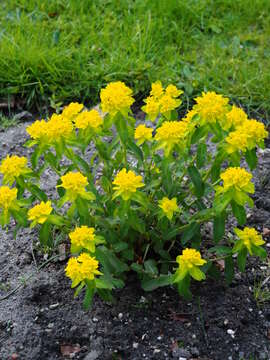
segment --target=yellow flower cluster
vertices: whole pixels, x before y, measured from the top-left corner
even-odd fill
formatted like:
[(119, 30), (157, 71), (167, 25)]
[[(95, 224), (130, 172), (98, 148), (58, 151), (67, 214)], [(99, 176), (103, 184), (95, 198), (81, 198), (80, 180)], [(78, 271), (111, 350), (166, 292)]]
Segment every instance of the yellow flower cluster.
[(131, 106), (135, 101), (132, 96), (132, 90), (128, 87), (122, 82), (118, 81), (119, 82), (112, 82), (107, 85), (104, 89), (101, 89), (100, 95), (101, 103), (101, 107), (103, 112), (107, 112), (111, 115), (114, 116), (119, 112), (125, 115), (127, 114)]
[(83, 248), (88, 250), (93, 253), (95, 252), (95, 230), (93, 227), (81, 226), (82, 227), (78, 227), (73, 231), (69, 234), (69, 236), (71, 241), (71, 245), (72, 245), (74, 249), (79, 249), (77, 250), (83, 249)]
[(73, 288), (80, 284), (82, 282), (86, 280), (94, 280), (95, 276), (98, 275), (102, 275), (102, 273), (98, 270), (99, 262), (93, 257), (86, 253), (82, 253), (76, 258), (70, 258), (67, 265), (65, 269), (66, 276), (70, 278), (72, 280), (72, 284), (71, 287)]
[(188, 127), (186, 122), (182, 121), (166, 121), (162, 123), (162, 125), (156, 130), (155, 140), (159, 142), (159, 148), (163, 148), (165, 151), (165, 156), (168, 156), (176, 145), (181, 145), (185, 139), (185, 138), (187, 134)]
[(197, 113), (200, 117), (200, 121), (201, 125), (208, 124), (208, 123), (212, 124), (219, 120), (222, 121), (228, 111), (227, 107), (229, 99), (225, 98), (221, 95), (217, 94), (214, 92), (206, 92), (208, 93), (202, 92), (202, 96), (195, 98), (196, 103), (193, 108)]
[(0, 209), (3, 209), (4, 213), (7, 213), (9, 209), (11, 209), (13, 205), (14, 205), (17, 198), (17, 189), (15, 188), (10, 189), (8, 186), (1, 186), (0, 189)]
[(240, 126), (247, 120), (248, 120), (247, 114), (240, 108), (234, 105), (233, 105), (231, 110), (227, 113), (225, 119), (224, 118), (221, 124), (223, 129), (227, 131), (233, 128), (233, 129), (237, 129)]
[(184, 92), (178, 89), (172, 84), (168, 85), (166, 89), (163, 89), (161, 82), (157, 82), (152, 84), (152, 88), (149, 96), (144, 100), (145, 104), (142, 109), (148, 116), (151, 121), (154, 121), (160, 113), (168, 117), (171, 111), (175, 109), (181, 105), (181, 100), (177, 98)]
[(134, 136), (135, 140), (137, 140), (138, 145), (140, 145), (144, 143), (146, 141), (151, 141), (152, 139), (152, 135), (153, 129), (151, 128), (149, 128), (143, 124), (141, 124), (135, 129), (135, 133)]
[(250, 254), (251, 255), (253, 255), (254, 249), (254, 247), (259, 247), (259, 246), (264, 244), (265, 242), (262, 238), (262, 236), (255, 230), (257, 229), (245, 227), (243, 230), (236, 228), (234, 230), (240, 241), (237, 242), (234, 247), (233, 252), (237, 252), (243, 250), (241, 249), (246, 248)]
[(31, 221), (32, 221), (31, 227), (32, 227), (38, 224), (42, 224), (46, 222), (53, 209), (51, 205), (51, 201), (47, 201), (46, 203), (42, 201), (41, 203), (36, 205), (28, 211), (28, 220)]
[(64, 117), (70, 120), (71, 121), (73, 121), (76, 116), (82, 110), (84, 106), (83, 104), (79, 104), (78, 102), (71, 102), (70, 104), (63, 109), (62, 113), (63, 117)]
[(75, 201), (78, 196), (83, 198), (87, 198), (87, 193), (85, 188), (88, 184), (87, 178), (84, 176), (79, 172), (68, 172), (68, 173), (62, 176), (61, 178), (62, 184), (58, 185), (58, 187), (63, 187), (67, 192), (67, 198), (71, 201)]
[(70, 120), (62, 115), (53, 114), (49, 121), (45, 122), (44, 120), (38, 121), (38, 120), (28, 127), (26, 130), (31, 137), (34, 140), (48, 144), (53, 144), (60, 141), (62, 139), (66, 139), (70, 137), (73, 131), (73, 126), (71, 120)]
[(201, 256), (200, 252), (194, 249), (190, 248), (187, 248), (183, 250), (182, 255), (180, 255), (176, 258), (176, 262), (180, 265), (176, 272), (174, 282), (178, 282), (182, 280), (188, 275), (189, 275), (198, 281), (205, 279), (205, 274), (198, 268), (206, 263), (206, 260), (202, 259)]
[(177, 199), (175, 197), (170, 200), (169, 198), (165, 197), (164, 196), (162, 200), (159, 200), (159, 206), (162, 210), (169, 220), (171, 220), (175, 212), (178, 212), (179, 210), (177, 203)]
[(261, 123), (255, 120), (246, 120), (243, 124), (239, 126), (236, 130), (229, 133), (225, 140), (227, 144), (226, 149), (227, 153), (232, 153), (238, 151), (246, 152), (244, 151), (249, 150), (255, 149), (256, 145), (263, 147), (262, 146), (265, 138), (267, 138), (268, 134), (263, 123)]
[(113, 188), (115, 191), (114, 197), (121, 196), (125, 201), (130, 199), (132, 196), (132, 194), (136, 192), (137, 188), (143, 187), (144, 185), (142, 181), (142, 176), (138, 175), (137, 175), (132, 171), (130, 170), (128, 171), (124, 168), (117, 174), (113, 182), (114, 187)]
[(226, 191), (233, 188), (237, 189), (242, 190), (249, 193), (254, 193), (254, 184), (250, 182), (252, 178), (252, 174), (248, 172), (244, 169), (239, 167), (231, 167), (222, 172), (220, 176), (220, 177), (223, 181), (223, 187), (224, 191)]
[(28, 161), (26, 157), (20, 157), (15, 155), (11, 156), (8, 155), (1, 163), (0, 167), (0, 171), (3, 175), (3, 183), (6, 184), (13, 184), (14, 180), (18, 177), (22, 175), (24, 175), (30, 172), (30, 170), (27, 166), (27, 161)]
[(90, 128), (94, 130), (96, 130), (103, 124), (103, 120), (101, 116), (97, 110), (93, 109), (89, 111), (84, 111), (79, 114), (78, 115), (75, 119), (75, 126), (79, 129), (85, 129)]

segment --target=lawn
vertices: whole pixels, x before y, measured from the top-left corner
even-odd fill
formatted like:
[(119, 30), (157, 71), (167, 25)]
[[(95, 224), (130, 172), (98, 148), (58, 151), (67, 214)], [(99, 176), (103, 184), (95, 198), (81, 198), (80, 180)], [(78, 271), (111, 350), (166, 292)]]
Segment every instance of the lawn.
[(97, 102), (100, 88), (109, 81), (122, 80), (132, 86), (139, 100), (148, 90), (151, 82), (160, 79), (165, 83), (172, 82), (185, 90), (187, 105), (188, 99), (204, 90), (213, 90), (222, 93), (243, 105), (253, 115), (258, 113), (268, 120), (267, 112), (270, 108), (270, 0), (87, 0), (2, 0), (0, 11), (0, 98), (7, 98), (14, 94), (25, 100), (25, 108), (35, 107), (41, 112), (44, 107), (64, 104), (72, 100), (80, 100), (88, 104)]

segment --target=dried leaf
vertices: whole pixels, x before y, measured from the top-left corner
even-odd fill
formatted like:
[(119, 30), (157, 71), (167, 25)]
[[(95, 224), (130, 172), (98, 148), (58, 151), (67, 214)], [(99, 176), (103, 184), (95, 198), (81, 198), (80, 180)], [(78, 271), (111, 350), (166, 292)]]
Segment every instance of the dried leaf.
[(64, 345), (60, 345), (61, 354), (66, 357), (71, 358), (73, 358), (75, 354), (79, 353), (81, 350), (81, 348), (79, 344), (72, 345), (68, 344), (62, 344)]
[(264, 227), (262, 232), (263, 236), (269, 236), (270, 234), (270, 229), (265, 227)]

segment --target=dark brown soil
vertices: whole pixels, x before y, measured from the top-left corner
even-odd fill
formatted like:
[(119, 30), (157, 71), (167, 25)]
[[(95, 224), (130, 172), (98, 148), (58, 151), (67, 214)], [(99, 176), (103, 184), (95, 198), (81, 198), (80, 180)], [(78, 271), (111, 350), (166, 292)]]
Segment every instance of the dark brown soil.
[[(267, 263), (261, 263), (253, 258), (248, 261), (248, 268), (245, 274), (236, 273), (236, 277), (231, 286), (227, 287), (222, 277), (218, 282), (209, 280), (203, 284), (195, 283), (193, 290), (194, 296), (192, 301), (186, 302), (171, 288), (166, 288), (150, 293), (143, 293), (133, 275), (125, 288), (115, 293), (117, 301), (114, 305), (107, 304), (96, 298), (91, 311), (86, 313), (82, 309), (82, 296), (74, 300), (70, 284), (64, 275), (64, 262), (51, 262), (28, 281), (26, 285), (5, 300), (0, 302), (0, 359), (50, 360), (71, 358), (89, 360), (102, 359), (184, 359), (239, 360), (270, 359), (270, 303), (266, 301), (256, 302), (254, 295), (257, 289), (262, 289), (265, 294), (270, 293), (270, 269)], [(12, 225), (8, 232), (0, 231), (0, 297), (4, 296), (21, 284), (22, 278), (36, 272), (35, 260), (39, 265), (46, 261), (42, 254), (34, 250), (32, 245), (37, 239), (35, 231), (27, 229), (19, 231), (15, 241)], [(270, 226), (270, 148), (259, 152), (259, 167), (254, 174), (257, 191), (255, 197), (255, 207), (249, 213), (249, 224), (266, 233)], [(25, 140), (25, 124), (0, 133), (0, 158), (5, 157), (7, 153), (26, 154), (27, 150), (22, 145)], [(41, 183), (49, 192), (53, 190), (55, 181), (53, 173), (47, 172)], [(270, 238), (265, 235), (265, 239), (270, 246)]]

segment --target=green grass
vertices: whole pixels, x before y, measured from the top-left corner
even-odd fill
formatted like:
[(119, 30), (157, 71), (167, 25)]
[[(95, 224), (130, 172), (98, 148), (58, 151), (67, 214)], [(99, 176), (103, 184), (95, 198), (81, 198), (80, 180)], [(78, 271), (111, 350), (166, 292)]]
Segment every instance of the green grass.
[(93, 104), (97, 101), (100, 88), (110, 81), (122, 80), (133, 87), (139, 99), (148, 90), (151, 82), (160, 79), (165, 83), (172, 82), (184, 89), (188, 100), (203, 90), (214, 90), (228, 96), (244, 105), (248, 111), (265, 116), (270, 107), (270, 0), (94, 0), (2, 0), (0, 10), (0, 97), (15, 94), (24, 99), (28, 108), (34, 105), (39, 108), (57, 103), (66, 103), (71, 100), (78, 100)]

